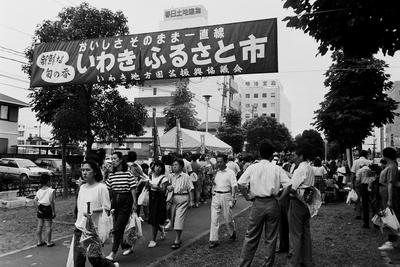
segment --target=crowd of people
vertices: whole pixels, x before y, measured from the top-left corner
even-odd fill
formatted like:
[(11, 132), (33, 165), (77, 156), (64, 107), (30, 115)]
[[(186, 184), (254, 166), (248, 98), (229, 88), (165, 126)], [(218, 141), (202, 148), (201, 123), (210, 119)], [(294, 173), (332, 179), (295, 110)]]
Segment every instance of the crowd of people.
[[(133, 244), (124, 243), (124, 233), (132, 214), (137, 213), (145, 221), (151, 225), (152, 232), (148, 248), (157, 247), (157, 241), (165, 239), (167, 231), (175, 231), (175, 236), (170, 248), (175, 249), (180, 248), (188, 209), (198, 207), (211, 199), (211, 211), (209, 245), (211, 249), (219, 246), (219, 230), (221, 222), (225, 223), (231, 242), (237, 239), (237, 228), (231, 212), (236, 203), (238, 194), (242, 194), (245, 199), (252, 202), (247, 229), (240, 257), (240, 266), (250, 266), (259, 243), (263, 231), (265, 231), (265, 266), (273, 266), (275, 253), (288, 253), (288, 266), (312, 266), (312, 252), (310, 220), (316, 213), (321, 204), (341, 197), (341, 193), (346, 192), (353, 188), (359, 196), (355, 204), (356, 219), (363, 219), (362, 227), (369, 228), (371, 215), (387, 207), (392, 208), (398, 218), (400, 214), (400, 181), (395, 149), (391, 148), (384, 149), (381, 164), (374, 164), (367, 158), (367, 151), (361, 151), (360, 156), (349, 169), (346, 161), (340, 160), (323, 161), (319, 158), (311, 158), (309, 150), (299, 148), (289, 155), (281, 155), (275, 152), (270, 142), (262, 142), (259, 147), (259, 158), (250, 156), (237, 158), (223, 154), (205, 155), (186, 153), (182, 155), (166, 155), (150, 164), (137, 164), (136, 152), (130, 151), (126, 157), (120, 152), (112, 153), (111, 164), (106, 163), (104, 151), (89, 153), (81, 166), (81, 178), (77, 181), (79, 188), (76, 204), (76, 219), (73, 243), (73, 266), (85, 266), (86, 257), (93, 266), (118, 266), (116, 255), (121, 246), (122, 255), (126, 256), (134, 252)], [(51, 239), (51, 222), (55, 217), (54, 191), (49, 186), (49, 177), (43, 176), (42, 187), (37, 193), (38, 229), (37, 227), (38, 246), (55, 246)], [(112, 249), (105, 258), (101, 253), (88, 253), (88, 248), (82, 240), (86, 225), (86, 218), (89, 214), (97, 230), (105, 214), (113, 218), (112, 237)], [(381, 250), (393, 249), (397, 235), (390, 234), (387, 242), (378, 248)], [(44, 225), (46, 228), (46, 237), (44, 243), (41, 234)], [(148, 201), (140, 200), (143, 194), (147, 194)], [(91, 210), (86, 207), (89, 201)]]

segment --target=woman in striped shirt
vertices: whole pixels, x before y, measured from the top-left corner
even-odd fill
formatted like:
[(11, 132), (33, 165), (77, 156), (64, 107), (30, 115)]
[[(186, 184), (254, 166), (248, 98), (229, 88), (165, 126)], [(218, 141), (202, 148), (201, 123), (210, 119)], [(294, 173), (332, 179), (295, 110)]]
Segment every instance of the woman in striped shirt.
[(113, 169), (105, 183), (111, 194), (111, 206), (114, 217), (113, 240), (112, 252), (106, 257), (111, 260), (114, 260), (120, 244), (122, 249), (126, 249), (123, 253), (124, 256), (131, 254), (133, 251), (132, 247), (123, 243), (123, 236), (125, 228), (129, 220), (131, 212), (136, 211), (137, 206), (136, 199), (136, 192), (137, 182), (132, 174), (128, 170), (128, 166), (121, 152), (114, 152), (112, 155), (112, 163)]
[(171, 210), (171, 221), (173, 225), (176, 235), (175, 240), (172, 246), (171, 245), (172, 249), (178, 249), (181, 245), (181, 236), (188, 207), (192, 207), (194, 204), (194, 198), (193, 191), (194, 187), (191, 179), (188, 174), (183, 172), (184, 165), (184, 161), (181, 159), (176, 159), (173, 161), (172, 168), (173, 174), (170, 178), (170, 185), (167, 187), (168, 191), (173, 191), (172, 205)]

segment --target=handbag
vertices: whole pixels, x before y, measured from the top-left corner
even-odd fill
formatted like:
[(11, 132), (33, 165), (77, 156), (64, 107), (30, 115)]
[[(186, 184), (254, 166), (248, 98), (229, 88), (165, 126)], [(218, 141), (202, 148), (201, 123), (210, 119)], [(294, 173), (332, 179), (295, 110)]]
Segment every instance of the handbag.
[(149, 202), (149, 192), (147, 188), (148, 187), (144, 187), (140, 195), (139, 196), (138, 201), (138, 205), (143, 206), (148, 206)]

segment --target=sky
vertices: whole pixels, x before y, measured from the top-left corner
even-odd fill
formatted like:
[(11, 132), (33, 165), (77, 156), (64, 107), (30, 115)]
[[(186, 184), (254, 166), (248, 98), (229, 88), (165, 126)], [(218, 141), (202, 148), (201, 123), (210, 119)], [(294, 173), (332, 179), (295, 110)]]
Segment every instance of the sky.
[[(208, 11), (208, 21), (210, 25), (270, 18), (278, 18), (278, 51), (279, 73), (240, 75), (247, 80), (272, 79), (279, 79), (283, 86), (286, 95), (291, 103), (292, 123), (290, 130), (293, 136), (313, 127), (310, 125), (313, 121), (314, 114), (327, 91), (323, 84), (324, 78), (323, 74), (331, 64), (330, 55), (317, 56), (317, 42), (301, 31), (285, 27), (286, 23), (282, 21), (285, 16), (294, 15), (292, 11), (283, 8), (283, 1), (277, 0), (249, 0), (243, 7), (243, 1), (231, 0), (154, 0), (150, 1), (108, 0), (87, 0), (89, 4), (97, 8), (107, 8), (113, 11), (121, 10), (128, 19), (128, 25), (132, 34), (158, 31), (164, 10), (169, 8), (196, 5), (202, 4)], [(0, 1), (0, 92), (29, 103), (28, 93), (29, 81), (27, 77), (21, 70), (21, 63), (2, 58), (6, 57), (22, 61), (26, 61), (17, 53), (6, 53), (4, 48), (22, 52), (30, 45), (35, 28), (44, 20), (54, 20), (63, 7), (77, 5), (82, 1), (74, 0), (16, 0), (16, 1)], [(386, 73), (391, 74), (391, 80), (400, 80), (400, 54), (398, 51), (393, 57), (378, 55), (378, 57), (385, 60), (389, 65)], [(24, 108), (20, 114), (20, 123), (32, 128), (39, 125), (29, 108)], [(49, 127), (42, 125), (42, 136), (50, 137)], [(205, 121), (204, 116), (199, 116), (200, 120)]]

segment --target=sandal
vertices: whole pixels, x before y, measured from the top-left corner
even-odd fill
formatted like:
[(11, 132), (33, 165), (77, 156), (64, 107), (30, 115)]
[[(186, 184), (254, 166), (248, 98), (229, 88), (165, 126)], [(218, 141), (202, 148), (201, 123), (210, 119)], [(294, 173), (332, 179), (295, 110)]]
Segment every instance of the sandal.
[(44, 242), (40, 242), (42, 243), (37, 243), (36, 245), (37, 247), (41, 247), (47, 244)]
[(181, 242), (177, 243), (173, 243), (171, 246), (172, 249), (177, 249), (181, 247)]

